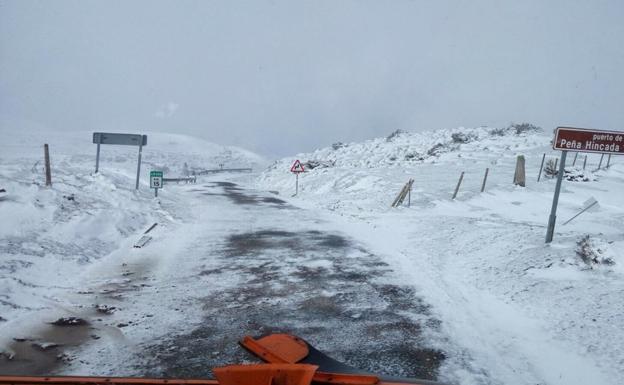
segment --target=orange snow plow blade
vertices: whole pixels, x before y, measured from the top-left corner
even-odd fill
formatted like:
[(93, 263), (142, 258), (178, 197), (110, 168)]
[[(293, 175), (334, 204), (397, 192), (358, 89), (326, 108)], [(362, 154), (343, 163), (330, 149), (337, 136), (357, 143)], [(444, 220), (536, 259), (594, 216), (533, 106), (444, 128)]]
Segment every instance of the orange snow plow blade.
[(304, 359), (310, 353), (306, 342), (295, 336), (284, 334), (272, 334), (256, 340), (249, 336), (243, 338), (241, 345), (266, 362), (273, 363), (295, 363)]
[(302, 364), (260, 364), (256, 365), (240, 365), (228, 366), (215, 369), (214, 372), (220, 385), (310, 385), (317, 367), (318, 366)]
[(0, 384), (5, 385), (45, 385), (53, 384), (62, 385), (101, 385), (105, 384), (112, 385), (208, 385), (219, 385), (218, 380), (204, 379), (170, 379), (115, 377), (91, 377), (69, 376), (0, 376)]
[(291, 364), (302, 363), (317, 365), (319, 370), (314, 374), (312, 382), (318, 384), (349, 385), (388, 385), (409, 384), (434, 385), (439, 383), (425, 380), (383, 377), (361, 371), (341, 363), (327, 356), (300, 338), (289, 334), (273, 334), (256, 339), (248, 335), (240, 341), (241, 345), (258, 357), (268, 363), (287, 363)]
[(304, 364), (257, 364), (255, 365), (235, 365), (222, 367), (213, 369), (217, 380), (189, 379), (165, 379), (143, 378), (103, 377), (50, 376), (46, 377), (26, 376), (0, 376), (0, 385), (48, 385), (52, 384), (61, 385), (311, 385), (317, 366)]

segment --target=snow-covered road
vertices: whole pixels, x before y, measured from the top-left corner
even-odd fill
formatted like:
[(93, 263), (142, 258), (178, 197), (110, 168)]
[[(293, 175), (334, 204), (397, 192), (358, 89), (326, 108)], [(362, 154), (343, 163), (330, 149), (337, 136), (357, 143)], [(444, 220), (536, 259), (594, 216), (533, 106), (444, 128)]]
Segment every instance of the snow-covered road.
[(272, 194), (250, 190), (232, 182), (217, 180), (194, 186), (172, 186), (162, 192), (175, 198), (153, 202), (154, 209), (168, 213), (172, 219), (150, 232), (155, 239), (143, 249), (122, 248), (90, 267), (80, 279), (80, 290), (66, 295), (67, 315), (85, 318), (89, 327), (61, 327), (47, 324), (44, 329), (49, 342), (67, 344), (65, 337), (55, 337), (59, 331), (85, 329), (73, 348), (49, 348), (50, 354), (58, 355), (63, 349), (66, 362), (46, 360), (28, 363), (36, 349), (24, 350), (30, 341), (15, 341), (17, 357), (1, 364), (2, 371), (80, 373), (108, 375), (147, 374), (154, 376), (209, 376), (213, 366), (248, 360), (249, 356), (236, 343), (242, 336), (278, 332), (289, 332), (305, 338), (333, 357), (363, 369), (390, 375), (434, 379), (445, 355), (432, 345), (430, 337), (438, 333), (440, 321), (434, 318), (413, 287), (397, 284), (395, 274), (383, 260), (366, 249), (361, 242), (346, 235), (313, 212), (292, 206)]

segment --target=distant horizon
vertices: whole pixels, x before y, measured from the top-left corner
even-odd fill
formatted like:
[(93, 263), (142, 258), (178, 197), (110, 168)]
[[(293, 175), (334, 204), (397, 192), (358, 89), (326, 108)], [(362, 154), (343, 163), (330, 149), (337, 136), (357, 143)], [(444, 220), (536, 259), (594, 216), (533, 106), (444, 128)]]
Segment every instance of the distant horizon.
[[(236, 147), (253, 153), (261, 156), (267, 160), (283, 158), (300, 153), (310, 153), (333, 145), (340, 142), (346, 144), (355, 143), (359, 143), (370, 140), (385, 138), (398, 131), (409, 133), (422, 133), (446, 130), (452, 131), (463, 129), (469, 130), (479, 128), (511, 128), (513, 125), (526, 123), (533, 124), (529, 122), (513, 122), (505, 125), (495, 126), (487, 125), (447, 127), (436, 128), (421, 130), (397, 129), (383, 134), (375, 135), (359, 140), (337, 140), (320, 143), (317, 147), (300, 151), (295, 151), (280, 153), (263, 153), (234, 143), (218, 142), (202, 136), (201, 131), (200, 133), (180, 132), (148, 129), (142, 130), (137, 129), (117, 130), (113, 128), (107, 130), (78, 128), (70, 130), (49, 130), (50, 134), (53, 135), (64, 132), (69, 133), (79, 133), (91, 134), (95, 132), (125, 133), (132, 134), (146, 134), (181, 135), (204, 140), (213, 144), (228, 147)], [(0, 118), (0, 129), (11, 130), (17, 128), (33, 133), (40, 133), (41, 129), (48, 130), (44, 127), (35, 127), (24, 122), (15, 121), (9, 122)], [(548, 133), (548, 128), (535, 125), (542, 130), (543, 133)], [(85, 137), (85, 142), (91, 144), (90, 137)], [(40, 140), (51, 140), (44, 136)], [(39, 146), (39, 143), (33, 143), (34, 146)], [(8, 131), (5, 133), (9, 134), (12, 132)], [(27, 128), (23, 128), (25, 123)], [(552, 127), (553, 132), (556, 127)]]

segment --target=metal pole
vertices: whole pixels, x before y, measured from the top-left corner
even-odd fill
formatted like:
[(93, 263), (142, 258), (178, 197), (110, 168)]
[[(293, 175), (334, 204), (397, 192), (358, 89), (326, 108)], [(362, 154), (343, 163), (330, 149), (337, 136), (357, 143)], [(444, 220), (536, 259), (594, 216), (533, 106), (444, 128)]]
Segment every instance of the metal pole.
[(136, 184), (135, 189), (138, 190), (139, 188), (139, 183), (141, 164), (142, 151), (143, 135), (140, 140), (141, 140), (139, 146), (138, 162), (137, 171)]
[(486, 168), (486, 169), (482, 185), (481, 190), (481, 192), (484, 192), (489, 171), (489, 168)]
[(586, 154), (583, 165), (583, 169), (584, 171), (586, 167), (587, 159), (588, 155)]
[(599, 163), (598, 170), (600, 170), (603, 160), (604, 156), (604, 152), (603, 154), (601, 154), (600, 162)]
[(464, 176), (464, 172), (462, 172), (459, 179), (454, 192), (452, 199), (454, 200), (456, 197), (462, 181)]
[(558, 171), (559, 171), (557, 167), (558, 165), (559, 159), (556, 159), (555, 162), (554, 171), (558, 173)]
[(567, 151), (562, 151), (561, 158), (561, 172), (558, 172), (556, 186), (553, 198), (553, 201), (547, 229), (546, 239), (545, 242), (548, 243), (552, 242), (553, 238), (556, 219), (556, 214), (560, 191), (564, 173), (565, 167), (565, 162), (567, 154)]
[(606, 168), (608, 169), (610, 166), (611, 154), (609, 154), (608, 157)]
[(579, 153), (577, 152), (576, 151), (575, 156), (572, 166), (575, 166), (576, 161)]
[(158, 188), (155, 188), (155, 197), (159, 196), (158, 195)]
[(543, 157), (541, 163), (541, 164), (537, 180), (537, 182), (539, 182), (541, 177), (542, 172), (544, 163), (545, 161), (545, 155), (546, 155), (544, 152)]
[(50, 186), (52, 185), (51, 178), (51, 170), (49, 152), (49, 148), (48, 144), (44, 144), (44, 150), (45, 170), (45, 176), (46, 180), (45, 184), (46, 186)]
[(296, 173), (296, 191), (295, 195), (299, 194), (298, 193), (298, 177), (299, 173)]
[(97, 144), (96, 160), (95, 173), (97, 173), (99, 169), (100, 151), (100, 143)]
[(410, 182), (408, 193), (408, 207), (412, 206), (411, 205), (411, 195), (412, 185)]
[(567, 224), (580, 215), (594, 206), (599, 202), (597, 201), (596, 201), (592, 203), (592, 204), (585, 208), (581, 211), (575, 215), (567, 221), (562, 224), (565, 225)]

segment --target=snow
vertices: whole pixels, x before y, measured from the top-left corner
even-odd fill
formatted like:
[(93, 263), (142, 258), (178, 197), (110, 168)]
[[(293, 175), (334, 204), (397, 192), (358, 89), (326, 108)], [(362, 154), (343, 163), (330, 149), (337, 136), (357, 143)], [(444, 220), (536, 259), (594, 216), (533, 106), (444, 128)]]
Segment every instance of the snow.
[[(543, 177), (540, 183), (536, 182), (542, 155), (558, 156), (550, 147), (550, 135), (538, 132), (515, 133), (508, 130), (503, 136), (491, 135), (492, 129), (481, 128), (398, 134), (391, 142), (383, 138), (351, 144), (337, 150), (330, 147), (278, 161), (258, 178), (257, 188), (278, 189), (285, 197), (293, 193), (293, 178), (287, 171), (292, 158), (335, 162), (335, 167), (310, 170), (299, 177), (300, 193), (291, 199), (292, 204), (326, 212), (346, 222), (341, 228), (364, 241), (375, 252), (383, 253), (396, 271), (403, 272), (403, 280), (416, 286), (437, 312), (451, 341), (469, 352), (472, 367), (482, 368), (486, 375), (468, 371), (462, 354), (452, 354), (441, 371), (449, 382), (522, 384), (537, 383), (560, 384), (612, 384), (624, 382), (624, 315), (621, 246), (624, 236), (621, 232), (624, 210), (622, 190), (624, 166), (618, 157), (613, 157), (610, 169), (595, 170), (600, 156), (590, 154), (586, 174), (594, 177), (588, 182), (564, 182), (559, 207), (555, 241), (547, 246), (544, 240), (555, 180)], [(615, 261), (614, 265), (589, 269), (576, 255), (576, 242), (586, 234), (596, 239), (596, 246)], [(409, 178), (415, 179), (410, 206), (392, 210), (389, 205)], [(512, 185), (516, 154), (527, 158), (527, 188)], [(592, 197), (598, 200), (600, 206), (583, 214), (566, 225), (561, 224), (583, 208), (582, 203)], [(465, 175), (457, 200), (451, 200), (452, 192), (462, 170)], [(459, 131), (474, 139), (467, 143), (453, 143), (453, 134)], [(582, 175), (582, 161), (571, 167), (573, 156), (568, 156), (568, 168)], [(479, 193), (486, 166), (490, 169), (485, 193)], [(405, 153), (416, 153), (420, 159), (404, 157)], [(444, 350), (451, 351), (459, 347), (449, 344)], [(444, 150), (436, 155), (431, 149)]]
[[(150, 169), (165, 169), (165, 177), (181, 175), (185, 163), (195, 168), (218, 168), (222, 162), (228, 167), (261, 167), (265, 162), (262, 158), (245, 150), (221, 146), (186, 136), (148, 132), (148, 144), (143, 151), (141, 190), (134, 190), (138, 149), (127, 146), (102, 146), (99, 173), (94, 173), (95, 145), (90, 144), (92, 132), (48, 133), (36, 130), (24, 130), (11, 133), (10, 140), (0, 146), (0, 184), (7, 192), (0, 205), (0, 294), (0, 330), (0, 350), (13, 355), (11, 346), (14, 336), (24, 333), (42, 334), (40, 324), (75, 312), (72, 308), (93, 308), (95, 304), (80, 299), (88, 291), (124, 291), (144, 282), (118, 282), (114, 280), (122, 263), (135, 270), (141, 266), (144, 250), (132, 250), (132, 245), (153, 222), (162, 225), (150, 233), (153, 237), (163, 233), (167, 227), (175, 226), (181, 213), (171, 213), (163, 209), (159, 201), (153, 199), (153, 191), (149, 190), (147, 178)], [(50, 144), (53, 188), (45, 188), (42, 166), (43, 140)], [(162, 203), (169, 205), (174, 196)]]
[[(53, 133), (36, 129), (22, 129), (0, 145), (0, 187), (8, 191), (0, 204), (0, 351), (13, 355), (16, 337), (33, 338), (38, 346), (54, 350), (57, 340), (68, 339), (70, 364), (58, 370), (67, 374), (142, 374), (138, 367), (145, 352), (205, 324), (207, 311), (214, 326), (237, 328), (235, 321), (220, 320), (204, 301), (233, 300), (224, 314), (248, 303), (251, 292), (234, 290), (264, 278), (253, 272), (268, 264), (279, 270), (280, 279), (265, 282), (274, 297), (263, 297), (262, 307), (313, 302), (323, 305), (339, 294), (339, 287), (315, 288), (308, 298), (298, 291), (286, 296), (292, 284), (304, 281), (298, 273), (332, 271), (338, 264), (342, 273), (358, 273), (357, 266), (348, 271), (328, 250), (299, 251), (305, 258), (289, 253), (291, 245), (320, 229), (357, 245), (344, 251), (343, 259), (359, 263), (375, 256), (390, 270), (374, 282), (409, 287), (430, 307), (427, 315), (406, 311), (404, 317), (424, 322), (441, 321), (439, 328), (423, 329), (422, 347), (445, 352), (439, 379), (460, 384), (624, 384), (624, 267), (622, 223), (624, 219), (624, 162), (613, 156), (610, 169), (596, 170), (600, 155), (589, 155), (587, 171), (582, 171), (582, 156), (572, 168), (573, 156), (568, 156), (567, 170), (590, 178), (563, 182), (554, 242), (546, 245), (544, 240), (555, 180), (544, 176), (536, 182), (542, 156), (559, 156), (550, 148), (551, 133), (480, 127), (414, 133), (404, 132), (389, 137), (325, 148), (279, 160), (265, 169), (265, 159), (242, 149), (224, 147), (186, 136), (148, 132), (148, 145), (144, 148), (141, 190), (134, 191), (137, 149), (123, 146), (102, 146), (100, 173), (94, 174), (95, 146), (90, 143), (91, 132)], [(182, 175), (185, 170), (217, 168), (221, 165), (265, 170), (258, 174), (201, 176), (197, 185), (167, 185), (156, 200), (147, 185), (148, 170), (163, 169), (166, 177)], [(234, 234), (261, 234), (269, 228), (292, 232), (283, 240), (275, 235), (268, 251), (232, 262), (223, 257), (224, 241)], [(67, 316), (88, 317), (91, 330), (76, 344), (66, 336), (50, 336), (42, 324)], [(387, 305), (366, 293), (367, 303), (351, 302), (340, 311), (360, 323), (367, 312)], [(586, 265), (577, 254), (579, 240), (588, 235), (592, 249), (614, 264)], [(318, 161), (323, 165), (299, 175), (299, 194), (293, 197), (295, 178), (289, 171), (294, 159)], [(50, 143), (53, 187), (43, 187), (42, 142)], [(409, 207), (389, 208), (393, 200), (410, 177), (415, 180)], [(516, 155), (526, 157), (527, 188), (512, 185)], [(318, 342), (320, 347), (335, 349), (338, 359), (349, 359), (338, 339)], [(141, 249), (131, 247), (154, 222), (160, 224), (149, 234), (153, 240)], [(600, 203), (564, 226), (592, 197)], [(465, 173), (457, 200), (450, 199), (461, 172)], [(243, 260), (245, 273), (223, 273)], [(490, 168), (485, 193), (479, 193), (485, 168)], [(104, 315), (97, 307), (114, 306), (114, 311)], [(343, 327), (359, 339), (352, 324)], [(292, 319), (291, 324), (302, 328), (302, 319)], [(218, 185), (227, 180), (237, 186)]]

